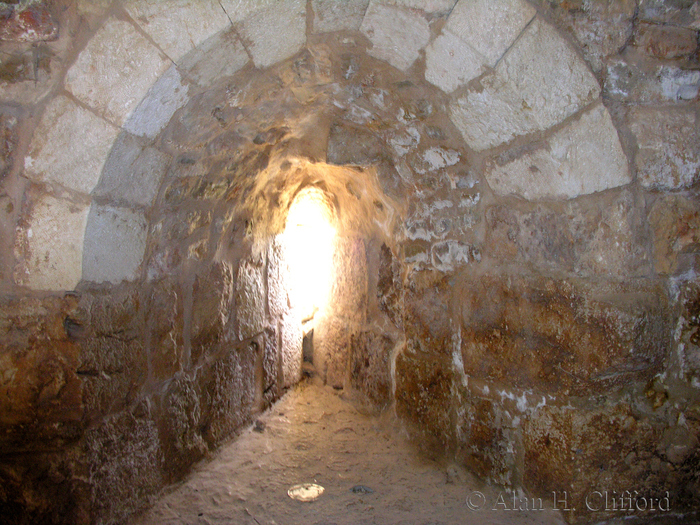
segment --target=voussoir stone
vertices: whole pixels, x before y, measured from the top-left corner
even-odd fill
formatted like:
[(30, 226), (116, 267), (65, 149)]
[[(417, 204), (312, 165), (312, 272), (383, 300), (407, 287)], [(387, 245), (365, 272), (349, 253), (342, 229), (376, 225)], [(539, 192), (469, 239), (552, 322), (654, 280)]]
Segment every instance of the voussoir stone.
[(132, 113), (124, 125), (124, 129), (136, 135), (153, 138), (166, 126), (175, 112), (189, 101), (188, 93), (190, 87), (184, 83), (176, 67), (173, 65), (155, 82), (139, 105)]
[(639, 108), (633, 109), (630, 115), (630, 127), (636, 139), (638, 148), (635, 160), (638, 178), (645, 188), (674, 190), (692, 186), (698, 179), (700, 172), (700, 132), (698, 128), (695, 109), (686, 107), (660, 108)]
[(48, 195), (44, 195), (33, 204), (25, 220), (29, 227), (18, 232), (18, 237), (15, 249), (24, 251), (24, 266), (16, 272), (16, 282), (32, 289), (57, 291), (74, 289), (80, 281), (82, 272), (82, 255), (84, 235), (90, 207)]
[(486, 62), (489, 66), (493, 66), (512, 44), (525, 27), (535, 16), (536, 10), (524, 0), (460, 0), (451, 12), (447, 22), (446, 28), (466, 42), (481, 55), (486, 58)]
[(444, 91), (449, 93), (480, 75), (483, 71), (483, 64), (487, 63), (484, 58), (461, 39), (452, 33), (446, 30), (432, 42), (426, 49), (426, 64), (425, 79)]
[[(33, 136), (28, 155), (24, 161), (25, 174), (31, 179), (42, 182), (57, 183), (76, 191), (89, 194), (96, 185), (108, 154), (119, 130), (104, 120), (65, 97), (59, 96), (52, 101), (46, 109)], [(86, 129), (91, 131), (85, 134)]]
[(620, 144), (618, 135), (607, 110), (601, 103), (549, 138), (544, 146), (503, 165), (492, 165), (487, 172), (487, 181), (498, 194), (516, 194), (530, 200), (548, 198), (572, 198), (627, 184), (631, 181), (627, 160)]
[(179, 65), (189, 78), (201, 86), (207, 86), (224, 77), (231, 76), (247, 64), (250, 59), (244, 47), (234, 30), (226, 30), (216, 34), (194, 49), (179, 61)]
[(87, 225), (85, 229), (85, 238), (83, 250), (83, 279), (95, 282), (108, 282), (117, 284), (124, 280), (136, 280), (144, 256), (147, 236), (147, 224), (143, 213), (124, 208), (109, 206), (93, 206), (89, 215)]
[(419, 9), (427, 13), (438, 15), (443, 15), (449, 13), (453, 8), (457, 0), (380, 0), (383, 4), (414, 9)]
[(230, 20), (217, 0), (130, 0), (125, 3), (124, 7), (131, 16), (173, 61), (177, 62), (187, 53), (211, 36), (230, 25)]
[(463, 135), (468, 144), (475, 150), (483, 150), (505, 143), (514, 137), (549, 128), (569, 117), (597, 99), (600, 93), (600, 86), (586, 64), (566, 41), (549, 25), (536, 19), (526, 30), (501, 60), (493, 73), (482, 79), (482, 90), (472, 89), (451, 104), (451, 119)]
[(279, 3), (279, 0), (221, 0), (221, 4), (230, 19), (234, 23), (240, 22), (256, 11)]
[(341, 2), (337, 0), (312, 0), (312, 7), (314, 15), (313, 26), (313, 32), (318, 33), (346, 30), (359, 30), (362, 21), (370, 0), (349, 0)]
[(111, 19), (95, 34), (66, 74), (65, 87), (84, 103), (94, 108), (108, 119), (121, 126), (146, 94), (155, 81), (164, 73), (172, 63), (128, 22)]
[(306, 2), (302, 0), (281, 0), (255, 11), (243, 20), (240, 33), (245, 42), (249, 42), (248, 49), (256, 66), (262, 68), (270, 66), (294, 55), (306, 44)]
[(431, 35), (429, 26), (425, 17), (417, 11), (386, 5), (377, 1), (371, 1), (359, 31), (367, 36), (373, 45), (368, 51), (371, 56), (385, 61), (398, 69), (405, 71), (412, 65), (419, 56), (419, 52), (428, 44)]

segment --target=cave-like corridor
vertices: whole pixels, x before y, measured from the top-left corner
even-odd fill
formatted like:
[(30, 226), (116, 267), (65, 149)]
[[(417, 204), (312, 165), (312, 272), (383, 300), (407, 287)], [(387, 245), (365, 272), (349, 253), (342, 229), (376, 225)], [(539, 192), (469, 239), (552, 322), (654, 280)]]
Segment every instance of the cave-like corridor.
[[(414, 523), (697, 523), (700, 500), (700, 97), (700, 3), (689, 0), (20, 0), (0, 6), (0, 524), (235, 523), (247, 524)], [(295, 501), (286, 492), (296, 483), (319, 483), (327, 490), (314, 502)]]

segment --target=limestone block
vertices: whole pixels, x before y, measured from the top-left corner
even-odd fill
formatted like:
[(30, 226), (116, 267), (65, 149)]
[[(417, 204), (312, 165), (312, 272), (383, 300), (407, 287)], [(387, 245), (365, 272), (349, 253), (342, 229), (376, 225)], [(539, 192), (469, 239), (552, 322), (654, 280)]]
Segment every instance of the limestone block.
[(424, 12), (436, 15), (443, 15), (449, 13), (453, 8), (457, 0), (378, 0), (383, 4), (412, 9), (419, 9), (424, 11)]
[(465, 243), (454, 240), (448, 240), (433, 244), (431, 248), (431, 260), (432, 264), (437, 270), (445, 272), (450, 272), (461, 266), (463, 266), (471, 262), (480, 260), (480, 255), (478, 249)]
[(131, 281), (138, 279), (140, 267), (144, 257), (147, 235), (147, 223), (143, 214), (126, 208), (121, 208), (95, 205), (91, 210), (86, 227), (83, 257), (83, 280), (98, 282), (108, 282), (116, 284), (124, 280)]
[(28, 228), (19, 230), (15, 248), (20, 265), (16, 272), (16, 282), (36, 290), (73, 290), (81, 279), (83, 243), (88, 216), (89, 206), (81, 205), (47, 195), (43, 195), (33, 204), (25, 220)]
[(209, 86), (221, 78), (232, 76), (240, 69), (247, 64), (250, 59), (235, 31), (226, 30), (218, 33), (204, 42), (181, 59), (179, 63), (180, 68), (185, 72), (186, 76), (201, 86)]
[(506, 142), (517, 136), (548, 128), (562, 121), (598, 98), (600, 91), (597, 81), (584, 62), (567, 42), (549, 25), (536, 18), (498, 64), (494, 73), (482, 79), (482, 90), (470, 90), (465, 96), (450, 104), (451, 118), (470, 146), (477, 150), (483, 150)]
[(480, 55), (461, 39), (446, 29), (441, 36), (435, 39), (426, 49), (426, 64), (425, 79), (444, 91), (449, 93), (480, 75), (483, 71), (483, 65), (487, 60)]
[(529, 389), (542, 394), (601, 395), (606, 392), (618, 391), (633, 382), (643, 385), (662, 369), (666, 356), (671, 327), (667, 317), (669, 308), (665, 289), (652, 279), (640, 279), (627, 282), (567, 280), (538, 277), (516, 278), (510, 276), (482, 275), (476, 284), (468, 279), (453, 292), (459, 297), (462, 328), (459, 340), (465, 374), (473, 378), (479, 378), (521, 389)]
[(359, 30), (370, 0), (312, 0), (312, 8), (314, 13), (313, 30), (316, 33), (320, 33), (344, 30)]
[(673, 59), (688, 56), (698, 48), (697, 31), (690, 29), (644, 23), (646, 24), (640, 24), (634, 39), (634, 46), (651, 56), (667, 59)]
[(236, 300), (238, 331), (238, 339), (243, 340), (248, 339), (262, 332), (265, 326), (265, 311), (266, 307), (265, 294), (265, 278), (263, 265), (249, 259), (241, 261), (236, 281)]
[(217, 0), (126, 0), (124, 7), (134, 20), (174, 62), (178, 62), (185, 54), (198, 46), (208, 38), (230, 25), (230, 20)]
[(280, 354), (284, 388), (288, 388), (296, 384), (301, 380), (302, 368), (302, 353), (303, 335), (301, 322), (298, 316), (293, 313), (285, 316), (280, 324), (281, 338), (281, 345)]
[(242, 38), (249, 43), (248, 49), (257, 68), (264, 68), (295, 55), (306, 43), (306, 2), (302, 0), (281, 0), (248, 15), (242, 23), (240, 31)]
[(129, 23), (110, 18), (100, 29), (88, 43), (66, 75), (65, 87), (84, 103), (94, 108), (106, 118), (118, 125), (122, 125), (146, 94), (148, 90), (167, 69), (171, 65), (170, 61)]
[(285, 242), (283, 236), (277, 236), (270, 245), (268, 251), (268, 265), (267, 272), (268, 294), (268, 306), (271, 318), (280, 318), (289, 311), (289, 300), (288, 291), (291, 281), (291, 277), (289, 274), (289, 268), (285, 253)]
[(94, 190), (93, 195), (107, 197), (117, 203), (124, 202), (129, 204), (147, 207), (151, 205), (156, 195), (170, 159), (168, 155), (152, 147), (144, 148), (138, 138), (125, 132), (120, 134), (115, 141), (106, 162), (99, 182)]
[(653, 59), (640, 59), (628, 61), (618, 58), (609, 61), (606, 66), (604, 90), (609, 98), (626, 102), (648, 103), (664, 103), (674, 101), (691, 101), (697, 99), (700, 89), (700, 71), (680, 67), (669, 61), (660, 66), (658, 61)]
[(367, 262), (364, 242), (359, 238), (336, 238), (333, 254), (333, 267), (332, 286), (330, 291), (329, 304), (336, 311), (349, 318), (358, 320), (362, 319), (365, 313), (367, 302)]
[(234, 272), (231, 266), (224, 262), (212, 264), (207, 274), (196, 276), (192, 289), (191, 338), (191, 362), (196, 363), (228, 335), (227, 330), (232, 313), (232, 309), (235, 292)]
[(680, 189), (692, 186), (700, 176), (700, 134), (696, 120), (696, 113), (691, 107), (657, 109), (653, 108), (634, 108), (630, 114), (630, 128), (635, 136), (638, 148), (635, 158), (638, 179), (644, 187), (652, 189)]
[(221, 0), (221, 4), (224, 9), (233, 23), (240, 22), (256, 11), (262, 9), (267, 8), (276, 4), (279, 0)]
[(639, 19), (656, 23), (661, 23), (700, 30), (700, 5), (696, 2), (692, 1), (678, 2), (670, 2), (663, 0), (641, 0), (639, 10)]
[(127, 131), (139, 136), (153, 138), (167, 125), (175, 111), (184, 106), (189, 100), (188, 94), (189, 86), (185, 84), (175, 66), (171, 66), (151, 87), (145, 97), (125, 122), (123, 127)]
[(386, 334), (379, 334), (366, 331), (352, 336), (351, 345), (352, 350), (351, 363), (351, 385), (366, 395), (370, 400), (378, 405), (383, 406), (391, 402), (392, 392), (391, 365), (391, 354), (395, 344), (391, 337)]
[(445, 28), (455, 34), (486, 59), (486, 64), (493, 67), (536, 14), (535, 8), (523, 0), (459, 0), (450, 14)]
[(367, 36), (373, 45), (367, 52), (372, 56), (385, 61), (402, 71), (406, 71), (415, 61), (419, 57), (419, 53), (428, 43), (431, 35), (428, 23), (424, 16), (418, 12), (385, 5), (379, 1), (371, 0), (359, 31)]
[(351, 334), (346, 320), (334, 315), (322, 317), (316, 321), (316, 327), (314, 333), (314, 364), (321, 377), (327, 385), (337, 388), (344, 388), (349, 369)]
[(493, 190), (501, 195), (516, 194), (530, 200), (549, 198), (572, 198), (627, 184), (631, 181), (626, 157), (622, 150), (616, 130), (606, 108), (601, 103), (548, 139), (545, 146), (502, 165), (492, 165), (487, 169), (486, 177)]
[(686, 252), (689, 256), (698, 250), (692, 248), (700, 243), (700, 206), (696, 198), (692, 198), (682, 195), (667, 194), (659, 196), (649, 211), (649, 223), (653, 237), (655, 269), (658, 273), (667, 275), (694, 268), (682, 268), (682, 257)]
[(76, 191), (89, 194), (96, 185), (112, 144), (118, 133), (118, 129), (64, 97), (59, 96), (48, 105), (33, 136), (28, 155), (24, 160), (25, 174), (31, 179), (42, 182), (57, 183)]

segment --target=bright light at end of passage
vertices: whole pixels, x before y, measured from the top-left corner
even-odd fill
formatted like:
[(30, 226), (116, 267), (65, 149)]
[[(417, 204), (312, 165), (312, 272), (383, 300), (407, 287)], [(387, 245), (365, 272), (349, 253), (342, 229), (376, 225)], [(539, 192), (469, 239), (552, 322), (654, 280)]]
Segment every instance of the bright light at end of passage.
[(333, 255), (336, 232), (333, 225), (334, 219), (333, 214), (322, 192), (314, 188), (308, 188), (300, 192), (292, 203), (288, 214), (284, 236), (285, 240), (287, 260), (289, 264), (291, 283), (289, 292), (294, 306), (300, 308), (302, 317), (309, 318), (318, 310), (323, 310), (328, 301), (333, 275)]

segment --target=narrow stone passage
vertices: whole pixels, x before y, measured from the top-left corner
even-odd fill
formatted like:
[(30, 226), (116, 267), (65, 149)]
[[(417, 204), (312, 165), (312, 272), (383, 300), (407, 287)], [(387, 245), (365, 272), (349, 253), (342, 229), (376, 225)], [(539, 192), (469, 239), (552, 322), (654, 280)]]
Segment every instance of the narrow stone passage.
[[(148, 511), (135, 520), (136, 525), (165, 524), (278, 524), (340, 525), (379, 524), (431, 525), (444, 524), (564, 524), (559, 512), (552, 511), (547, 501), (543, 502), (544, 510), (512, 512), (512, 496), (496, 488), (484, 486), (456, 467), (432, 461), (416, 453), (416, 445), (409, 442), (390, 415), (374, 416), (364, 414), (341, 392), (313, 380), (300, 383), (232, 442), (222, 448), (212, 460), (199, 465), (188, 479), (164, 496)], [(286, 490), (299, 483), (317, 483), (326, 489), (315, 502), (300, 502), (290, 498)], [(485, 500), (472, 497), (472, 503), (486, 502), (480, 510), (469, 510), (466, 498), (475, 491), (483, 492)]]

